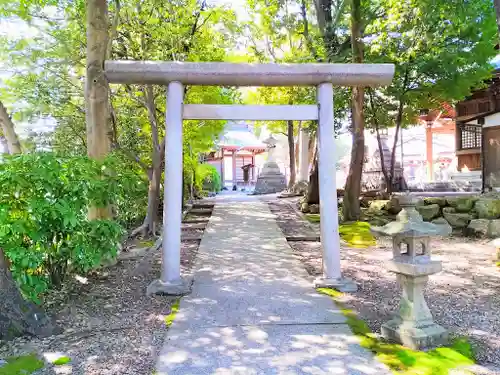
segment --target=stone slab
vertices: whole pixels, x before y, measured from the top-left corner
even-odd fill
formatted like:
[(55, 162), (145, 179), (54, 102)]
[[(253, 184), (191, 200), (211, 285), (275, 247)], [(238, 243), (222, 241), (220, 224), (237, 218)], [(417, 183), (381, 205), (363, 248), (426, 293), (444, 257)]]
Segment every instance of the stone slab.
[(211, 327), (194, 330), (177, 329), (175, 323), (159, 356), (157, 367), (157, 375), (214, 374), (248, 375), (275, 374), (291, 375), (304, 374), (319, 374), (382, 375), (391, 373), (383, 365), (375, 361), (371, 353), (361, 347), (346, 325), (275, 325), (232, 327)]
[(330, 297), (316, 292), (313, 286), (313, 280), (293, 253), (266, 204), (254, 197), (236, 202), (223, 201), (215, 206), (212, 217), (201, 242), (193, 269), (194, 281), (191, 294), (181, 299), (179, 310), (170, 329), (157, 363), (157, 374), (389, 374), (388, 370), (374, 360), (372, 354), (362, 348), (345, 323), (345, 318)]
[(395, 68), (393, 64), (320, 64), (316, 63), (300, 64), (283, 64), (267, 63), (253, 64), (220, 62), (136, 61), (105, 61), (106, 77), (110, 83), (166, 84), (175, 81), (188, 85), (267, 86), (297, 86), (301, 85), (310, 86), (326, 82), (330, 82), (337, 85), (354, 86), (384, 86), (389, 85), (393, 77)]
[(448, 344), (448, 332), (442, 327), (435, 322), (423, 327), (414, 327), (406, 328), (399, 319), (394, 319), (382, 324), (381, 331), (382, 335), (386, 340), (399, 343), (414, 350), (423, 350), (445, 345)]
[(312, 287), (310, 282), (306, 282), (302, 285), (284, 284), (280, 281), (271, 282), (259, 285), (255, 282), (248, 283), (244, 281), (227, 283), (226, 285), (200, 284), (196, 286), (191, 295), (181, 300), (180, 308), (176, 320), (188, 329), (196, 327), (253, 325), (268, 324), (334, 324), (345, 323), (345, 318), (329, 297), (317, 293)]

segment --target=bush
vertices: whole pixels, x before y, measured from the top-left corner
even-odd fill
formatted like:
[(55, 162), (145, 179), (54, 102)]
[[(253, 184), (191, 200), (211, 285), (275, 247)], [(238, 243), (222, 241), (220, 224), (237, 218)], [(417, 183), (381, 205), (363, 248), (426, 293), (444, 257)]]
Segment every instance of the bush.
[(198, 164), (196, 171), (196, 179), (195, 183), (197, 191), (207, 190), (213, 192), (218, 192), (222, 189), (221, 182), (221, 178), (216, 168), (209, 164)]
[(148, 201), (148, 189), (149, 181), (143, 170), (130, 163), (130, 159), (124, 159), (118, 155), (112, 155), (106, 159), (105, 164), (109, 171), (113, 172), (107, 175), (108, 186), (116, 189), (112, 192), (114, 215), (115, 219), (118, 223), (126, 228), (130, 228), (138, 226), (144, 220), (146, 213)]
[(110, 204), (121, 188), (115, 183), (119, 175), (104, 164), (82, 157), (61, 157), (52, 153), (36, 153), (7, 157), (0, 166), (0, 243), (11, 265), (12, 274), (26, 296), (36, 301), (39, 295), (52, 286), (59, 286), (71, 273), (83, 273), (101, 264), (103, 260), (114, 257), (117, 251), (119, 239), (123, 231), (120, 225), (111, 220), (87, 220), (87, 213), (89, 205), (104, 206)]

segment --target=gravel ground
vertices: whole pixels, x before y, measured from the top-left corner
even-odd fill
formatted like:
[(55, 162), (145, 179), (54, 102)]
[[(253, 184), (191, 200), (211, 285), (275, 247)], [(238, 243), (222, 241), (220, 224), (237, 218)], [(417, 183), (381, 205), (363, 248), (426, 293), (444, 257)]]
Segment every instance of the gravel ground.
[[(154, 371), (155, 357), (163, 342), (167, 329), (163, 318), (171, 312), (171, 306), (176, 298), (163, 296), (147, 297), (145, 291), (150, 282), (159, 277), (161, 264), (161, 255), (160, 250), (153, 252), (138, 251), (139, 257), (121, 260), (115, 265), (80, 280), (65, 284), (65, 290), (51, 293), (44, 305), (48, 313), (56, 319), (57, 325), (63, 329), (63, 334), (42, 340), (26, 338), (19, 338), (8, 343), (0, 343), (0, 359), (8, 356), (36, 352), (41, 355), (49, 353), (62, 353), (72, 359), (68, 365), (58, 366), (49, 366), (35, 373), (36, 375), (61, 374), (84, 375), (149, 375)], [(183, 273), (188, 273), (192, 266), (199, 246), (199, 241), (187, 241), (182, 243), (181, 252), (181, 267)], [(200, 228), (192, 229), (185, 228), (187, 232), (199, 232)]]
[(302, 219), (298, 212), (292, 208), (291, 204), (294, 204), (298, 200), (291, 198), (286, 200), (282, 199), (272, 200), (268, 202), (269, 208), (272, 213), (276, 214), (276, 217), (278, 225), (286, 237), (304, 237), (314, 235), (319, 235), (319, 226), (311, 225)]
[[(433, 240), (432, 249), (434, 258), (443, 262), (443, 271), (430, 277), (426, 292), (426, 296), (429, 306), (436, 321), (448, 329), (454, 335), (466, 335), (474, 345), (479, 363), (490, 368), (500, 368), (500, 270), (494, 263), (495, 250), (482, 241), (459, 237), (453, 237)], [(358, 285), (358, 292), (350, 294), (346, 297), (346, 303), (366, 321), (374, 332), (379, 332), (381, 324), (391, 318), (391, 314), (397, 309), (400, 293), (394, 274), (387, 272), (383, 262), (391, 258), (391, 245), (389, 237), (377, 241), (377, 246), (365, 249), (342, 247), (342, 265), (344, 274), (355, 280)], [(319, 242), (290, 242), (291, 246), (310, 274), (317, 275), (321, 273), (321, 246)], [(287, 223), (286, 217), (291, 215), (285, 211), (293, 210), (293, 199), (289, 205), (277, 213), (279, 226), (286, 234), (288, 225), (295, 229), (299, 223), (304, 223), (305, 227), (318, 225), (308, 223), (298, 214), (298, 221)]]

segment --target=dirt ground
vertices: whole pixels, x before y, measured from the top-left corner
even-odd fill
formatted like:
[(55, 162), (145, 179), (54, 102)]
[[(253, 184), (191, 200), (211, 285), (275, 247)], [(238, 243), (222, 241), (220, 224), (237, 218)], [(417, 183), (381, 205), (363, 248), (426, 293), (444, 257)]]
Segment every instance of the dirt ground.
[[(37, 371), (35, 375), (60, 374), (85, 375), (134, 375), (151, 374), (154, 370), (155, 358), (164, 340), (167, 329), (165, 318), (171, 311), (171, 307), (177, 298), (164, 296), (146, 297), (146, 288), (152, 281), (160, 276), (161, 258), (161, 250), (147, 250), (155, 241), (136, 241), (127, 244), (121, 258), (116, 265), (101, 270), (83, 278), (78, 278), (66, 283), (64, 290), (54, 291), (47, 296), (44, 305), (47, 311), (55, 320), (58, 326), (63, 330), (62, 334), (42, 340), (22, 337), (8, 343), (0, 343), (0, 358), (35, 352), (42, 356), (58, 352), (71, 359), (70, 363), (60, 366), (47, 365), (44, 369)], [(193, 265), (200, 241), (187, 239), (194, 237), (201, 238), (205, 224), (196, 223), (183, 225), (183, 241), (181, 245), (181, 266), (183, 275), (188, 273)]]
[[(430, 308), (435, 320), (449, 330), (452, 335), (466, 335), (473, 344), (476, 351), (478, 362), (490, 368), (500, 368), (500, 270), (495, 263), (495, 249), (489, 246), (486, 242), (462, 237), (438, 238), (432, 242), (432, 257), (443, 262), (443, 271), (430, 277), (425, 293)], [(379, 332), (382, 323), (389, 320), (398, 307), (400, 292), (395, 275), (387, 271), (383, 263), (392, 257), (390, 238), (377, 239), (377, 246), (361, 249), (342, 247), (342, 266), (344, 275), (354, 280), (358, 286), (358, 292), (347, 295), (346, 302), (354, 310), (368, 323), (373, 332)], [(313, 228), (313, 234), (319, 230), (319, 225), (307, 222), (294, 208), (294, 199), (269, 201), (272, 210), (277, 214), (278, 224), (286, 235)], [(310, 274), (318, 276), (321, 272), (321, 246), (319, 242), (289, 242), (295, 253), (299, 257)], [(273, 209), (273, 205), (280, 205), (280, 210)]]

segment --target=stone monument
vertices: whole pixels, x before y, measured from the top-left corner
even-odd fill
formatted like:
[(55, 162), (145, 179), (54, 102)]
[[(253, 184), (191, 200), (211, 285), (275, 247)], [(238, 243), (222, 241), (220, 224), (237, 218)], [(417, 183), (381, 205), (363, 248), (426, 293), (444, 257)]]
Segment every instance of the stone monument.
[(262, 142), (267, 145), (268, 158), (261, 171), (258, 177), (253, 194), (257, 195), (264, 194), (268, 194), (280, 192), (286, 189), (286, 180), (278, 165), (275, 160), (274, 153), (276, 146), (276, 139), (271, 135), (269, 138)]
[(430, 275), (440, 272), (442, 268), (441, 261), (431, 260), (430, 236), (450, 235), (452, 228), (448, 225), (439, 225), (425, 222), (415, 208), (418, 198), (408, 194), (398, 195), (398, 197), (402, 210), (397, 217), (397, 221), (389, 223), (383, 227), (373, 227), (372, 232), (376, 235), (387, 235), (392, 237), (393, 243), (393, 258), (388, 262), (387, 266), (390, 271), (396, 273), (398, 282), (402, 287), (402, 295), (398, 312), (393, 319), (383, 324), (381, 330), (382, 336), (388, 340), (397, 342), (413, 349), (423, 349), (445, 344), (447, 340), (447, 330), (435, 323), (424, 297), (424, 289)]

